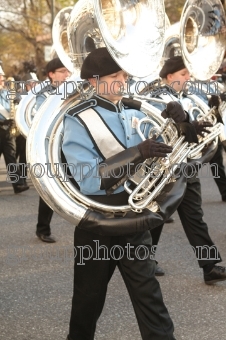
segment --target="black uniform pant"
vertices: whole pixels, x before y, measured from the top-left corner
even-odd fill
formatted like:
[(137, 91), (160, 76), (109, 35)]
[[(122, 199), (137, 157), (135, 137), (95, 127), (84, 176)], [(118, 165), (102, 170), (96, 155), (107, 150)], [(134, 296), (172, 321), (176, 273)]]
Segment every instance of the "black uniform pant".
[[(16, 148), (15, 137), (11, 136), (9, 132), (9, 130), (6, 130), (0, 127), (0, 156), (3, 154), (9, 178), (12, 183), (13, 187), (16, 187), (16, 185), (22, 185), (24, 184), (24, 180), (25, 179), (21, 178), (21, 174), (18, 168), (17, 169), (16, 154)], [(9, 164), (14, 164), (10, 167)]]
[(168, 340), (175, 339), (173, 335), (174, 328), (173, 323), (164, 304), (159, 284), (155, 277), (155, 261), (150, 259), (151, 249), (151, 235), (149, 231), (123, 236), (102, 236), (90, 233), (77, 227), (75, 231), (74, 239), (75, 253), (74, 278), (74, 286), (69, 335), (71, 340), (90, 340), (94, 339), (96, 323), (102, 311), (104, 305), (108, 283), (114, 271), (116, 266), (118, 266), (130, 296), (138, 323), (142, 338), (145, 340)]
[(212, 159), (211, 158), (210, 164), (217, 164), (218, 170), (218, 174), (219, 178), (216, 177), (216, 175), (214, 167), (211, 167), (211, 170), (214, 177), (214, 179), (217, 185), (223, 200), (226, 200), (226, 179), (225, 168), (224, 168), (222, 152), (223, 152), (223, 147), (221, 143), (219, 143), (217, 151)]
[(44, 200), (40, 197), (39, 200), (38, 217), (38, 221), (36, 229), (37, 233), (49, 236), (51, 233), (50, 223), (52, 218), (53, 212), (53, 210), (46, 204)]
[[(214, 264), (222, 261), (218, 250), (211, 239), (208, 232), (208, 228), (207, 224), (203, 220), (203, 216), (201, 192), (201, 186), (199, 178), (193, 177), (187, 181), (187, 186), (184, 197), (182, 201), (177, 210), (183, 227), (189, 242), (195, 252), (200, 268), (208, 264)], [(163, 228), (163, 224), (162, 226), (156, 228), (151, 231), (153, 245), (157, 245)]]
[[(16, 137), (16, 159), (18, 159), (19, 163), (27, 165), (26, 164), (26, 139), (21, 135), (20, 135)], [(24, 175), (27, 176), (27, 168), (28, 167), (24, 166), (24, 173), (25, 171)], [(21, 164), (20, 167), (20, 172), (23, 173), (23, 167)]]

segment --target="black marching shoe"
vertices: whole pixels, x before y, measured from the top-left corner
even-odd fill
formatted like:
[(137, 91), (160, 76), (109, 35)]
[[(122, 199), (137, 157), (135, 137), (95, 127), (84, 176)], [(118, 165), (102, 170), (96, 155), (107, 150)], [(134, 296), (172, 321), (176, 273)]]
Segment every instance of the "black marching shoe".
[(214, 266), (210, 272), (209, 273), (205, 273), (204, 271), (204, 279), (205, 283), (209, 285), (213, 284), (217, 282), (226, 280), (226, 268), (221, 266)]
[(176, 220), (172, 217), (170, 217), (166, 220), (165, 221), (164, 223), (172, 223)]
[(14, 188), (14, 193), (17, 194), (25, 191), (29, 189), (29, 186), (27, 184), (23, 184), (21, 185), (15, 185)]
[(157, 265), (159, 264), (156, 264), (155, 275), (156, 276), (164, 276), (165, 274), (164, 270), (159, 266)]
[(56, 241), (56, 240), (53, 236), (49, 235), (40, 234), (36, 232), (37, 237), (44, 242), (51, 243), (55, 243)]

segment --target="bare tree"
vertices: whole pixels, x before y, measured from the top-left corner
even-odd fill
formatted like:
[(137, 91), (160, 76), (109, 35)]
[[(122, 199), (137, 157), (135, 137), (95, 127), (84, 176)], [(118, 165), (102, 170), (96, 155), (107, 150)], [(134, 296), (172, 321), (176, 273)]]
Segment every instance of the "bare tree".
[(180, 19), (182, 10), (184, 5), (186, 1), (187, 0), (165, 0), (165, 7), (166, 13), (169, 18), (171, 24), (178, 22)]
[[(52, 29), (52, 13), (57, 13), (62, 8), (73, 4), (77, 1), (68, 1), (60, 0), (62, 1), (42, 0), (16, 0), (2, 0), (0, 7), (0, 26), (1, 36), (5, 38), (1, 40), (1, 58), (5, 64), (10, 60), (10, 62), (15, 64), (18, 57), (15, 52), (15, 46), (13, 43), (12, 48), (8, 48), (9, 46), (2, 44), (11, 41), (9, 35), (14, 42), (17, 37), (17, 44), (26, 48), (23, 50), (24, 56), (23, 60), (29, 60), (33, 57), (37, 70), (37, 72), (40, 78), (42, 77), (42, 69), (45, 63), (44, 56), (44, 45), (51, 45), (52, 43), (51, 33)], [(6, 49), (8, 53), (4, 53)], [(55, 4), (54, 8), (51, 7)]]

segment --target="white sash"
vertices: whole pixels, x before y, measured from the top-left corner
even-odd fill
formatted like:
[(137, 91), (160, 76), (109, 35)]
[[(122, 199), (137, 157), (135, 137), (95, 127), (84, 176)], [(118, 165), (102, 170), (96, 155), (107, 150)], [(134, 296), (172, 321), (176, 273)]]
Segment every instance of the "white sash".
[(104, 123), (96, 111), (90, 108), (78, 114), (81, 119), (85, 123), (86, 127), (93, 138), (97, 146), (102, 154), (106, 159), (120, 152), (125, 150), (125, 149), (118, 141), (107, 126)]

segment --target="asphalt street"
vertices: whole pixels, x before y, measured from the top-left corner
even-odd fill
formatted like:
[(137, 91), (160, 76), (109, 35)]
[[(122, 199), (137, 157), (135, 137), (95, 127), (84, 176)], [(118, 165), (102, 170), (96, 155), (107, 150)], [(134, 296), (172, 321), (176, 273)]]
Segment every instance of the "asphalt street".
[[(65, 340), (67, 335), (71, 304), (73, 277), (73, 239), (74, 227), (55, 213), (51, 224), (52, 228), (52, 234), (58, 239), (56, 244), (45, 244), (35, 236), (35, 226), (37, 221), (38, 195), (29, 179), (30, 189), (23, 193), (15, 195), (10, 183), (6, 182), (6, 173), (4, 161), (1, 157), (0, 164), (0, 310), (0, 340)], [(175, 223), (165, 225), (157, 253), (157, 259), (160, 265), (166, 272), (165, 276), (159, 278), (165, 303), (174, 322), (175, 330), (175, 336), (177, 340), (226, 340), (226, 281), (210, 286), (204, 284), (202, 270), (199, 269), (196, 259), (181, 226), (177, 213), (174, 213)], [(98, 323), (95, 340), (140, 340), (141, 338), (132, 306), (126, 288), (118, 270), (116, 270), (109, 285), (105, 306)], [(220, 252), (223, 259), (222, 265), (226, 265), (226, 203), (221, 201), (221, 197), (213, 179), (207, 174), (206, 178), (201, 179), (202, 184), (204, 219), (208, 222), (209, 232)]]

